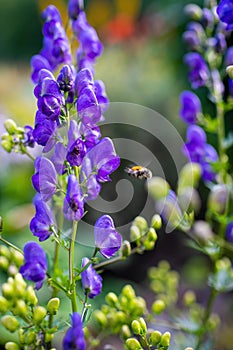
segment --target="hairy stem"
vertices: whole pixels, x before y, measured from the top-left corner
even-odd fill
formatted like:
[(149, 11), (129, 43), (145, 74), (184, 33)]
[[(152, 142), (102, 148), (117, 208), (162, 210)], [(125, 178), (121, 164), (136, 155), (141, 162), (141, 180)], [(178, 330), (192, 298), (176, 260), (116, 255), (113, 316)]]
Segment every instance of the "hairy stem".
[(76, 285), (74, 277), (74, 257), (75, 241), (78, 223), (78, 222), (74, 220), (73, 223), (72, 233), (70, 242), (69, 253), (69, 269), (70, 289), (70, 297), (72, 306), (72, 310), (73, 312), (77, 312), (77, 308), (76, 291)]

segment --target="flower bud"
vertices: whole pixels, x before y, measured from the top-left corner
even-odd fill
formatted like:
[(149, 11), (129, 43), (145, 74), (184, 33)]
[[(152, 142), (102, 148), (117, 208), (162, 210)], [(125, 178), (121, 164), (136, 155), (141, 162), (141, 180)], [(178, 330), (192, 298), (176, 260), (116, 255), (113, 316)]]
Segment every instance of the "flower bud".
[(8, 309), (9, 305), (7, 299), (2, 296), (0, 296), (0, 313), (4, 314)]
[(153, 241), (151, 241), (147, 239), (147, 241), (146, 239), (143, 243), (143, 246), (145, 250), (153, 250), (155, 245), (155, 242)]
[(186, 15), (190, 17), (192, 19), (197, 21), (201, 19), (202, 15), (202, 10), (198, 5), (194, 4), (189, 4), (185, 6), (184, 10)]
[(216, 266), (216, 270), (218, 271), (223, 270), (229, 270), (227, 269), (231, 268), (231, 263), (230, 259), (226, 258), (222, 258), (224, 259), (217, 260), (215, 266)]
[(5, 345), (5, 349), (8, 350), (20, 350), (20, 348), (16, 343), (12, 342), (7, 342)]
[(130, 338), (126, 340), (126, 345), (129, 350), (141, 350), (142, 348), (139, 342), (139, 341), (134, 338)]
[(3, 256), (7, 258), (8, 259), (10, 259), (10, 255), (11, 256), (9, 248), (5, 247), (7, 246), (1, 245), (0, 246), (0, 256)]
[(96, 320), (103, 328), (106, 327), (107, 323), (107, 319), (105, 315), (102, 311), (98, 310), (95, 310), (94, 315), (94, 316)]
[(159, 314), (164, 311), (164, 310), (166, 306), (164, 301), (160, 299), (156, 300), (152, 305), (152, 311), (156, 314), (158, 315)]
[(50, 299), (47, 305), (47, 310), (51, 315), (55, 315), (57, 312), (59, 308), (60, 304), (60, 299), (58, 298), (53, 298), (51, 299)]
[(25, 289), (27, 286), (27, 285), (25, 281), (20, 273), (17, 273), (15, 277), (15, 281), (16, 285), (20, 285), (21, 287)]
[(200, 220), (195, 222), (192, 228), (192, 232), (200, 242), (205, 243), (213, 239), (213, 233), (210, 226), (207, 222)]
[(19, 299), (16, 302), (16, 307), (14, 309), (14, 314), (19, 316), (24, 317), (27, 315), (28, 311), (27, 307), (24, 301), (25, 300)]
[(125, 240), (124, 240), (121, 248), (122, 256), (124, 257), (128, 257), (131, 253), (131, 246), (129, 241)]
[(54, 336), (54, 334), (48, 333), (46, 333), (45, 336), (45, 343), (50, 342), (51, 342)]
[(114, 307), (116, 306), (118, 302), (118, 298), (116, 294), (112, 292), (111, 292), (107, 294), (105, 298), (106, 301), (108, 305)]
[(190, 290), (189, 290), (187, 291), (186, 291), (183, 297), (183, 302), (185, 306), (189, 306), (193, 304), (196, 300), (196, 296), (194, 292)]
[(161, 339), (162, 334), (160, 333), (162, 332), (160, 332), (156, 330), (157, 331), (153, 331), (150, 336), (149, 341), (152, 346), (155, 346), (159, 344)]
[(9, 261), (6, 257), (2, 256), (0, 256), (0, 269), (7, 271), (6, 270), (8, 269), (9, 265)]
[(156, 230), (161, 228), (162, 224), (162, 220), (160, 215), (159, 214), (155, 214), (155, 216), (154, 214), (151, 220), (151, 227), (152, 227)]
[(25, 296), (25, 298), (28, 304), (32, 306), (34, 306), (38, 303), (38, 299), (37, 298), (34, 290), (32, 286), (29, 286), (26, 291)]
[(134, 219), (133, 224), (134, 225), (136, 225), (139, 229), (141, 233), (143, 233), (147, 230), (148, 226), (147, 222), (145, 218), (141, 216), (138, 216)]
[(220, 184), (213, 186), (213, 188), (212, 188), (208, 198), (208, 209), (212, 212), (218, 214), (224, 214), (228, 200), (229, 195), (229, 191), (226, 185)]
[(149, 194), (156, 200), (162, 199), (163, 198), (167, 196), (170, 188), (169, 183), (168, 185), (167, 181), (160, 177), (153, 177), (147, 181), (147, 186)]
[(70, 91), (73, 86), (74, 82), (74, 73), (72, 67), (68, 65), (64, 65), (61, 70), (58, 76), (57, 81), (60, 88), (62, 90), (65, 92)]
[(34, 331), (30, 331), (29, 333), (28, 331), (26, 335), (25, 333), (24, 339), (24, 343), (28, 345), (32, 344), (32, 342), (33, 344), (36, 338), (36, 335)]
[(11, 264), (8, 269), (7, 272), (9, 276), (15, 276), (18, 272), (18, 268), (13, 264)]
[(9, 140), (2, 140), (1, 143), (2, 148), (7, 152), (10, 153), (12, 150), (12, 142)]
[(117, 311), (115, 315), (115, 318), (116, 322), (122, 324), (127, 323), (127, 321), (128, 319), (126, 314), (122, 311)]
[(122, 290), (122, 295), (126, 296), (129, 300), (130, 300), (134, 299), (136, 295), (135, 296), (135, 292), (132, 286), (128, 284), (124, 286)]
[(130, 237), (131, 241), (139, 241), (141, 237), (141, 234), (139, 229), (136, 225), (132, 225), (130, 228)]
[(45, 308), (41, 306), (36, 306), (38, 307), (35, 307), (33, 314), (33, 319), (36, 324), (38, 324), (42, 322), (45, 317), (47, 313), (46, 309)]
[(190, 347), (186, 347), (188, 348), (185, 348), (185, 350), (194, 350), (194, 349)]
[(19, 326), (19, 322), (17, 320), (14, 316), (6, 315), (1, 318), (1, 322), (4, 327), (11, 332), (15, 332), (18, 328)]
[(6, 121), (5, 119), (4, 126), (5, 128), (8, 133), (12, 135), (15, 134), (17, 130), (17, 126), (15, 122), (11, 119), (7, 119)]
[(131, 332), (129, 326), (125, 324), (125, 325), (122, 326), (121, 331), (122, 338), (125, 340), (128, 338), (130, 338), (131, 334)]
[(3, 283), (2, 288), (2, 292), (3, 296), (7, 299), (11, 299), (15, 296), (14, 287), (12, 284), (8, 283)]
[(139, 321), (137, 320), (133, 320), (131, 324), (131, 327), (133, 331), (133, 333), (138, 335), (141, 334), (141, 326)]
[(199, 164), (190, 162), (186, 164), (185, 164), (181, 170), (179, 175), (178, 186), (178, 193), (183, 189), (187, 187), (197, 187), (199, 181), (201, 176), (201, 168)]
[(226, 72), (228, 75), (230, 79), (233, 79), (233, 65), (230, 65), (226, 67)]
[(161, 345), (165, 347), (168, 347), (170, 344), (171, 333), (170, 332), (166, 332), (161, 336), (160, 345)]
[(144, 318), (140, 317), (139, 320), (139, 321), (141, 328), (141, 333), (146, 334), (147, 332), (147, 326), (145, 321)]
[[(12, 260), (15, 262), (16, 266), (20, 267), (23, 263), (24, 262), (24, 258), (23, 254), (16, 250), (12, 248), (10, 248), (11, 256)], [(23, 281), (23, 278), (22, 279)]]
[(150, 227), (148, 232), (147, 235), (147, 239), (152, 242), (156, 242), (157, 238), (157, 236), (156, 232), (154, 228)]

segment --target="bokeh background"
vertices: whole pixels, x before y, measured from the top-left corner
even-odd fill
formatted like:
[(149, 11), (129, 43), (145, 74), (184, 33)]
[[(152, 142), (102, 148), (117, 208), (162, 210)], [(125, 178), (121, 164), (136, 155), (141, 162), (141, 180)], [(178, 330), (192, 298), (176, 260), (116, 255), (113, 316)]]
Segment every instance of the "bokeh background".
[[(185, 138), (185, 126), (179, 121), (179, 95), (182, 90), (190, 88), (187, 79), (187, 70), (183, 63), (183, 56), (186, 51), (181, 38), (188, 20), (183, 13), (184, 5), (189, 2), (185, 0), (128, 0), (85, 0), (88, 21), (96, 28), (105, 47), (104, 52), (96, 66), (96, 78), (104, 80), (110, 101), (117, 102), (131, 102), (154, 109), (167, 118), (177, 129), (181, 135)], [(30, 79), (30, 57), (40, 51), (42, 43), (40, 12), (49, 4), (55, 4), (61, 12), (64, 25), (68, 21), (66, 10), (67, 1), (63, 0), (1, 0), (0, 7), (0, 132), (3, 133), (3, 122), (5, 118), (14, 118), (20, 126), (27, 124), (33, 125), (36, 108), (36, 101), (33, 95), (33, 85)], [(207, 292), (202, 286), (209, 268), (209, 261), (186, 245), (184, 236), (177, 232), (169, 235), (161, 234), (156, 249), (142, 256), (132, 257), (126, 262), (107, 269), (104, 275), (104, 294), (95, 300), (96, 305), (101, 303), (105, 293), (113, 289), (118, 292), (126, 282), (133, 283), (138, 292), (150, 299), (146, 275), (147, 268), (156, 264), (161, 258), (166, 259), (171, 263), (172, 267), (181, 273), (183, 279), (182, 290), (186, 289), (188, 285), (194, 288), (198, 293), (199, 300), (206, 302)], [(1, 165), (0, 170), (0, 214), (4, 220), (4, 233), (7, 239), (23, 247), (26, 241), (32, 238), (27, 226), (34, 212), (31, 203), (34, 193), (30, 179), (33, 172), (33, 165), (23, 156), (7, 154), (0, 148)], [(219, 337), (218, 349), (230, 349), (224, 339), (231, 336), (230, 312), (233, 308), (232, 303), (222, 304), (222, 300), (218, 300), (216, 307), (225, 320), (222, 333)], [(166, 174), (174, 187), (176, 178), (167, 164)], [(9, 336), (0, 329), (0, 345)], [(44, 288), (40, 295), (45, 302), (49, 298)], [(207, 191), (201, 186), (201, 194), (205, 199)], [(6, 278), (2, 273), (0, 283)], [(47, 243), (46, 250), (50, 249)]]

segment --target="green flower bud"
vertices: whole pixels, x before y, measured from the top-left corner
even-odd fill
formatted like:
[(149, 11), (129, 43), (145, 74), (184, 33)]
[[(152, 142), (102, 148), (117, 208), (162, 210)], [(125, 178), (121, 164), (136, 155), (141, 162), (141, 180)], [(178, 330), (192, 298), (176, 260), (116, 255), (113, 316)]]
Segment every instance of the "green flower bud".
[(138, 335), (141, 334), (141, 326), (139, 321), (137, 320), (133, 320), (131, 324), (131, 327), (133, 331), (133, 333)]
[(117, 322), (118, 323), (122, 324), (127, 323), (128, 319), (128, 316), (122, 311), (117, 311), (115, 315), (115, 319)]
[(1, 322), (4, 327), (11, 332), (15, 332), (18, 328), (19, 326), (19, 322), (17, 320), (14, 316), (6, 315), (1, 318)]
[(129, 241), (125, 240), (124, 240), (121, 248), (122, 256), (124, 257), (128, 257), (131, 253), (131, 246)]
[(5, 119), (4, 126), (5, 128), (8, 133), (13, 135), (14, 134), (15, 134), (17, 130), (17, 126), (15, 122), (11, 119), (7, 119), (6, 121)]
[(202, 10), (198, 5), (194, 4), (189, 4), (185, 6), (184, 10), (186, 15), (190, 17), (192, 19), (197, 21), (201, 19), (202, 15)]
[(8, 301), (7, 300), (7, 299), (2, 296), (0, 296), (0, 313), (4, 314), (8, 309), (9, 305)]
[(133, 224), (133, 225), (137, 226), (139, 229), (141, 233), (141, 234), (145, 232), (146, 230), (147, 232), (148, 226), (147, 222), (145, 218), (141, 216), (138, 216), (134, 219)]
[(58, 298), (53, 298), (51, 299), (50, 299), (47, 305), (47, 310), (51, 315), (55, 315), (57, 312), (59, 308), (60, 304), (60, 299)]
[(140, 317), (139, 320), (139, 321), (141, 328), (141, 333), (146, 334), (147, 332), (147, 326), (145, 321), (144, 318)]
[(158, 315), (159, 314), (163, 312), (166, 306), (165, 302), (163, 300), (159, 299), (155, 301), (152, 305), (152, 311), (156, 314)]
[(25, 294), (25, 298), (28, 304), (34, 306), (38, 303), (38, 299), (37, 298), (34, 290), (32, 286), (28, 286), (28, 288), (26, 290)]
[(231, 268), (231, 263), (230, 259), (229, 259), (225, 257), (226, 258), (220, 259), (222, 260), (217, 260), (215, 266), (216, 266), (216, 270), (218, 271), (222, 270), (226, 270), (230, 268)]
[(94, 317), (98, 323), (99, 323), (102, 328), (105, 328), (107, 324), (107, 319), (105, 315), (102, 311), (98, 310), (95, 310), (94, 315)]
[(155, 245), (155, 242), (149, 240), (145, 240), (143, 243), (144, 249), (147, 250), (153, 250)]
[(187, 188), (185, 187), (189, 187), (193, 188), (197, 187), (199, 181), (201, 176), (201, 168), (199, 164), (190, 162), (186, 164), (185, 164), (183, 168), (181, 170), (179, 175), (178, 186), (178, 193), (183, 189)]
[(8, 269), (9, 265), (9, 261), (6, 257), (2, 256), (0, 256), (0, 269), (7, 271), (6, 270)]
[(126, 345), (129, 350), (140, 350), (142, 349), (141, 345), (138, 340), (137, 340), (134, 338), (130, 338), (126, 340)]
[[(15, 262), (16, 266), (20, 267), (23, 263), (24, 262), (24, 258), (23, 254), (16, 250), (12, 248), (10, 248), (11, 256), (12, 260)], [(23, 280), (23, 278), (20, 279)]]
[(15, 296), (14, 287), (12, 284), (8, 283), (3, 283), (2, 288), (2, 292), (3, 296), (7, 299), (11, 299)]
[(106, 301), (108, 305), (114, 307), (116, 306), (118, 302), (118, 298), (116, 294), (112, 292), (111, 292), (107, 294), (105, 298)]
[(170, 188), (169, 183), (168, 185), (167, 181), (160, 177), (153, 177), (147, 181), (147, 185), (149, 194), (156, 200), (161, 199), (167, 196)]
[(20, 350), (20, 348), (16, 343), (12, 342), (7, 342), (5, 345), (5, 349), (8, 350)]
[(0, 245), (0, 256), (3, 256), (7, 258), (8, 259), (10, 258), (11, 254), (10, 255), (10, 250), (5, 246), (4, 245)]
[(38, 324), (42, 322), (45, 317), (47, 313), (46, 309), (45, 308), (41, 306), (36, 306), (38, 307), (35, 307), (33, 314), (33, 319), (36, 324)]
[(144, 314), (144, 313), (146, 309), (146, 303), (145, 299), (141, 297), (138, 297), (132, 300), (132, 305), (134, 313), (134, 314), (139, 316), (143, 314)]
[(216, 214), (224, 214), (228, 200), (229, 195), (229, 191), (227, 186), (223, 184), (220, 184), (213, 186), (213, 188), (212, 188), (208, 198), (208, 209), (212, 212)]
[(162, 224), (162, 220), (160, 215), (159, 214), (155, 214), (155, 216), (154, 214), (151, 220), (151, 227), (152, 227), (156, 230), (161, 228)]
[(18, 272), (18, 268), (13, 264), (11, 264), (8, 269), (7, 272), (9, 276), (15, 276)]
[(52, 340), (54, 336), (54, 334), (46, 333), (45, 336), (45, 342), (47, 343), (51, 341), (52, 341)]
[(150, 336), (149, 341), (152, 346), (155, 346), (159, 344), (161, 339), (162, 334), (160, 333), (162, 332), (160, 332), (156, 330), (157, 331), (153, 331)]
[(231, 79), (233, 79), (233, 65), (230, 65), (226, 67), (226, 72)]
[(121, 293), (129, 299), (134, 299), (136, 296), (135, 292), (133, 288), (130, 284), (125, 285), (122, 289), (122, 292)]
[(147, 238), (149, 241), (156, 242), (156, 241), (158, 237), (156, 232), (154, 228), (150, 227), (148, 232), (147, 234)]
[(130, 237), (131, 241), (140, 241), (141, 235), (139, 228), (135, 225), (132, 225), (130, 228)]
[(200, 242), (204, 244), (212, 240), (214, 236), (214, 235), (210, 226), (209, 223), (208, 223), (204, 221), (200, 220), (195, 222), (191, 230), (193, 234)]
[(171, 333), (169, 332), (165, 332), (161, 337), (160, 345), (165, 346), (163, 347), (168, 347), (170, 345)]
[(126, 340), (128, 338), (130, 338), (131, 334), (131, 333), (130, 329), (128, 325), (123, 325), (121, 329), (121, 334), (123, 339)]
[(35, 332), (31, 331), (26, 334), (25, 333), (24, 342), (27, 346), (28, 345), (33, 344), (36, 338), (36, 336)]
[(14, 309), (14, 314), (20, 316), (22, 316), (23, 317), (27, 315), (28, 311), (27, 307), (24, 301), (25, 300), (19, 299), (16, 301), (16, 305)]
[(24, 344), (25, 342), (25, 334), (23, 329), (21, 327), (18, 331), (18, 335), (20, 344)]
[(1, 143), (2, 148), (6, 151), (6, 152), (11, 153), (12, 149), (12, 142), (9, 140), (2, 140)]
[(189, 290), (185, 292), (183, 296), (183, 302), (185, 306), (189, 306), (193, 304), (193, 302), (194, 304), (196, 300), (196, 296), (194, 292), (190, 290)]

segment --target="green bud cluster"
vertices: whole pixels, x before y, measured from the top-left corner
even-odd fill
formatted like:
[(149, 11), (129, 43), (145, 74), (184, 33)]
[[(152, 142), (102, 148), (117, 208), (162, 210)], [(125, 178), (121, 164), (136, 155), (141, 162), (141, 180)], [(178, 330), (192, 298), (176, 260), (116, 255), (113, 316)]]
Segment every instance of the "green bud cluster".
[(18, 251), (10, 247), (10, 248), (4, 245), (0, 245), (0, 269), (1, 269), (6, 272), (7, 272), (8, 275), (13, 276), (17, 274), (20, 266), (23, 264), (24, 259), (23, 254), (22, 254)]
[(131, 241), (135, 242), (140, 252), (147, 250), (152, 250), (154, 247), (158, 237), (156, 232), (157, 231), (155, 230), (160, 228), (162, 223), (161, 218), (158, 214), (156, 214), (152, 217), (151, 221), (151, 225), (150, 228), (145, 218), (139, 216), (135, 218), (130, 229), (130, 237)]
[(132, 286), (130, 285), (125, 285), (119, 295), (112, 292), (108, 293), (105, 298), (106, 304), (103, 304), (100, 310), (96, 310), (94, 313), (94, 317), (97, 322), (102, 330), (106, 330), (112, 334), (120, 333), (122, 338), (125, 339), (129, 338), (131, 336), (131, 332), (130, 327), (133, 320), (137, 319), (145, 314), (146, 310), (146, 304), (145, 300), (141, 297), (137, 296)]
[[(14, 332), (18, 331), (19, 342), (20, 346), (31, 346), (34, 350), (34, 345), (41, 341), (45, 342), (50, 342), (58, 328), (55, 327), (51, 328), (49, 318), (57, 313), (61, 301), (57, 298), (50, 299), (46, 307), (38, 305), (38, 299), (32, 286), (28, 286), (20, 273), (18, 273), (13, 276), (8, 278), (6, 282), (2, 284), (2, 294), (0, 297), (0, 307), (1, 323), (4, 328), (10, 332)], [(16, 343), (8, 342), (5, 346), (5, 348), (14, 350), (19, 348)], [(10, 258), (11, 251), (4, 248), (2, 252)], [(16, 254), (15, 258), (16, 262), (19, 257)], [(43, 329), (43, 335), (41, 339), (41, 329)]]
[(133, 333), (137, 336), (137, 340), (133, 337), (129, 337), (125, 342), (126, 348), (130, 350), (138, 349), (145, 349), (154, 348), (163, 350), (167, 350), (169, 348), (171, 335), (170, 332), (166, 332), (162, 334), (161, 332), (157, 330), (147, 329), (147, 326), (145, 320), (141, 317), (132, 321), (131, 326)]
[(10, 153), (13, 151), (17, 152), (24, 153), (25, 149), (25, 147), (23, 143), (24, 137), (24, 129), (20, 127), (17, 126), (15, 122), (11, 119), (7, 119), (4, 123), (4, 126), (7, 132), (2, 135), (1, 140), (1, 145), (6, 152)]
[(166, 261), (160, 261), (157, 267), (152, 267), (148, 270), (148, 274), (150, 281), (150, 287), (156, 295), (156, 301), (153, 303), (152, 310), (155, 314), (159, 314), (168, 306), (176, 303), (178, 296), (178, 292), (179, 276), (177, 272), (170, 269), (170, 264)]

